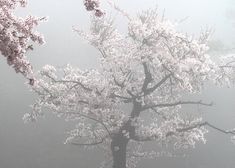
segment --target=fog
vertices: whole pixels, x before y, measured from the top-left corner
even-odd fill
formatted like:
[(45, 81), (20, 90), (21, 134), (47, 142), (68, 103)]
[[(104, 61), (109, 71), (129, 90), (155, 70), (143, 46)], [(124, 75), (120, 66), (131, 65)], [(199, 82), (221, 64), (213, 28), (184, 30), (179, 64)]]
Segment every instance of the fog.
[[(73, 125), (48, 113), (45, 118), (41, 119), (35, 123), (24, 124), (22, 118), (24, 113), (31, 110), (29, 105), (33, 104), (36, 97), (29, 89), (25, 83), (26, 82), (21, 75), (15, 73), (13, 69), (8, 66), (4, 58), (0, 56), (0, 163), (0, 168), (94, 168), (98, 167), (103, 155), (97, 150), (86, 151), (76, 146), (63, 144), (66, 138), (66, 133)], [(28, 14), (39, 16), (49, 16), (48, 22), (42, 23), (37, 30), (45, 36), (46, 44), (42, 46), (37, 46), (34, 51), (28, 53), (28, 57), (32, 63), (35, 71), (39, 70), (44, 64), (50, 64), (58, 66), (62, 66), (68, 63), (81, 68), (96, 68), (98, 64), (97, 56), (98, 52), (94, 48), (90, 46), (72, 30), (72, 25), (86, 30), (89, 25), (89, 14), (85, 11), (81, 0), (28, 0), (28, 8), (17, 10), (17, 14), (24, 16)], [(159, 12), (165, 11), (165, 17), (173, 20), (184, 20), (178, 27), (179, 31), (187, 32), (193, 34), (198, 34), (202, 30), (209, 27), (214, 30), (212, 39), (221, 41), (227, 48), (231, 48), (235, 47), (235, 31), (234, 20), (235, 3), (231, 0), (131, 0), (115, 0), (116, 4), (132, 14), (142, 10), (158, 6)], [(224, 168), (233, 168), (235, 165), (235, 145), (230, 141), (230, 137), (215, 131), (211, 130), (206, 136), (207, 140), (206, 144), (197, 143), (196, 148), (185, 151), (186, 157), (179, 156), (175, 158), (161, 157), (156, 160), (143, 160), (139, 163), (139, 167), (152, 168)], [(235, 89), (219, 88), (214, 86), (210, 86), (200, 95), (201, 99), (215, 102), (212, 108), (200, 108), (204, 117), (212, 123), (224, 129), (235, 127)], [(125, 30), (123, 18), (113, 11), (112, 14), (117, 17), (117, 22), (121, 30)], [(102, 6), (110, 11), (110, 7), (102, 0)], [(151, 148), (156, 148), (160, 150), (162, 149), (154, 146)]]

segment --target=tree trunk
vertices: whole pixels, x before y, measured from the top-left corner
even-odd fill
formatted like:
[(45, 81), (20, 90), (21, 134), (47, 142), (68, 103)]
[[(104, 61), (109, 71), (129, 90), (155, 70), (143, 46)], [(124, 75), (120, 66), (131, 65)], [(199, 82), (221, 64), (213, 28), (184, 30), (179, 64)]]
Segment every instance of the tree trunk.
[(112, 139), (111, 146), (113, 161), (113, 168), (126, 168), (126, 150), (128, 142), (128, 139), (121, 134), (119, 134), (115, 136)]
[(127, 147), (129, 140), (124, 134), (123, 131), (128, 132), (130, 137), (134, 137), (135, 135), (135, 127), (131, 125), (131, 119), (132, 119), (139, 116), (141, 111), (141, 104), (138, 102), (134, 101), (133, 103), (133, 107), (130, 118), (122, 127), (116, 135), (112, 137), (111, 147), (113, 160), (113, 168), (126, 168), (126, 153)]

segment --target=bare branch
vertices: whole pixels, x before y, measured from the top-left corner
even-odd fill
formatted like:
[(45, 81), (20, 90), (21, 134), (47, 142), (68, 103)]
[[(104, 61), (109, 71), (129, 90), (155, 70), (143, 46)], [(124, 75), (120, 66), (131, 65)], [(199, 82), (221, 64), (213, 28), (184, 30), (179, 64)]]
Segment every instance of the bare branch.
[(207, 122), (206, 121), (206, 125), (222, 133), (226, 134), (230, 134), (235, 135), (235, 130), (224, 130), (213, 125)]
[(118, 98), (123, 99), (127, 102), (129, 102), (133, 99), (132, 98), (118, 95), (114, 93), (112, 94), (111, 94), (110, 98), (114, 97)]
[(70, 142), (70, 144), (80, 146), (92, 146), (100, 144), (104, 142), (104, 139), (101, 139), (101, 141), (90, 143), (82, 143)]
[(105, 51), (102, 51), (99, 47), (98, 50), (101, 54), (103, 58), (106, 58), (107, 56), (105, 53)]

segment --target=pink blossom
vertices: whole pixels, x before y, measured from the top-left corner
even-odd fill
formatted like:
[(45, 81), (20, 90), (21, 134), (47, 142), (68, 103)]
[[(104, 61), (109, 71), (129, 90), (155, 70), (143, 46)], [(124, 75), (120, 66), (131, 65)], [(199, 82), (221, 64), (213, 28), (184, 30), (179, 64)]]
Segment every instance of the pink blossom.
[(99, 1), (97, 0), (84, 0), (84, 5), (87, 11), (94, 11), (94, 13), (96, 17), (100, 17), (104, 15), (105, 14), (100, 8), (99, 10), (100, 5), (99, 7)]
[[(25, 55), (28, 50), (33, 49), (32, 45), (28, 43), (31, 41), (35, 42), (39, 44), (43, 44), (44, 42), (43, 36), (37, 32), (33, 30), (38, 24), (41, 20), (42, 21), (46, 19), (33, 16), (28, 16), (25, 18), (18, 17), (13, 14), (14, 10), (19, 6), (24, 7), (26, 6), (27, 2), (26, 0), (0, 0), (0, 52), (2, 56), (6, 57), (8, 65), (13, 67), (17, 73), (20, 73), (30, 80), (32, 77), (32, 66)], [(29, 82), (32, 83), (34, 82)]]

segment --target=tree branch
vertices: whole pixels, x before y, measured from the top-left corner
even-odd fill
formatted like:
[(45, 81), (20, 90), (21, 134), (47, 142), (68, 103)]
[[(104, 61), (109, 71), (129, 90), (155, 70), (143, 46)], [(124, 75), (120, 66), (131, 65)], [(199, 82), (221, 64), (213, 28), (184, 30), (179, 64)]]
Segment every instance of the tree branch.
[(112, 136), (112, 135), (107, 126), (101, 121), (92, 117), (79, 113), (75, 112), (57, 112), (57, 113), (66, 115), (73, 114), (74, 115), (78, 115), (85, 118), (95, 121), (101, 124), (105, 129), (111, 138)]
[(104, 139), (101, 139), (101, 141), (90, 143), (80, 143), (72, 142), (69, 144), (80, 146), (91, 146), (100, 144), (104, 142)]
[(203, 123), (199, 123), (195, 125), (191, 126), (185, 128), (177, 129), (178, 132), (185, 132), (193, 129), (199, 127), (203, 126), (207, 126), (213, 129), (222, 133), (227, 134), (235, 135), (235, 130), (225, 130), (218, 127), (209, 123), (210, 122), (201, 122)]
[(91, 91), (93, 90), (89, 88), (85, 86), (85, 85), (78, 81), (72, 80), (57, 80), (55, 79), (51, 76), (47, 74), (44, 76), (46, 76), (54, 82), (57, 83), (74, 83), (80, 86), (85, 90), (90, 91)]
[(224, 130), (213, 125), (207, 122), (206, 121), (206, 125), (222, 133), (227, 134), (235, 135), (235, 130)]
[(154, 140), (154, 138), (152, 137), (140, 137), (135, 135), (135, 136), (130, 137), (130, 139), (131, 139), (138, 142), (149, 142)]
[(153, 80), (151, 73), (150, 74), (149, 70), (147, 66), (147, 64), (145, 61), (143, 64), (145, 76), (145, 79), (142, 87), (142, 91), (145, 92), (149, 83)]
[(129, 102), (133, 99), (132, 98), (118, 95), (114, 93), (110, 95), (110, 98), (116, 97), (117, 98), (123, 99), (127, 102)]
[(167, 75), (154, 86), (145, 90), (144, 95), (145, 96), (153, 92), (163, 84), (172, 74), (173, 73), (171, 73)]
[(167, 120), (167, 117), (162, 114), (155, 109), (156, 108), (152, 108), (150, 109), (154, 111), (153, 112), (160, 116), (165, 120)]
[(232, 61), (228, 62), (224, 65), (218, 66), (221, 68), (231, 68), (235, 67), (235, 65), (231, 65), (229, 64), (235, 63), (235, 61)]
[[(194, 129), (199, 127), (206, 126), (207, 126), (215, 130), (225, 134), (235, 135), (235, 130), (225, 130), (220, 128), (205, 121), (206, 122), (202, 122), (197, 124), (182, 128), (178, 128), (177, 127), (176, 132), (169, 132), (166, 134), (166, 138), (167, 137), (174, 135), (177, 132), (186, 132)], [(131, 139), (139, 142), (152, 141), (154, 141), (156, 138), (156, 136), (146, 137), (141, 137), (134, 135), (136, 136), (131, 137)]]
[(114, 83), (121, 88), (125, 88), (124, 87), (125, 80), (121, 83), (118, 82), (114, 75), (113, 74)]
[(180, 101), (172, 103), (163, 103), (150, 105), (146, 105), (142, 107), (142, 111), (152, 108), (159, 107), (157, 108), (172, 107), (180, 105), (200, 105), (207, 106), (211, 106), (213, 105), (212, 101), (211, 103), (204, 103), (200, 100), (201, 101)]

